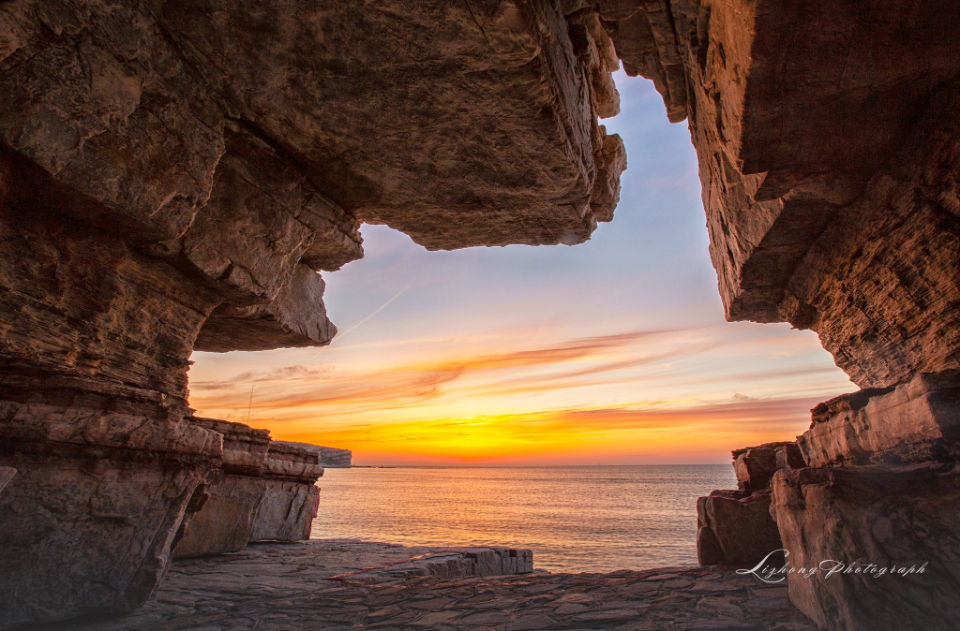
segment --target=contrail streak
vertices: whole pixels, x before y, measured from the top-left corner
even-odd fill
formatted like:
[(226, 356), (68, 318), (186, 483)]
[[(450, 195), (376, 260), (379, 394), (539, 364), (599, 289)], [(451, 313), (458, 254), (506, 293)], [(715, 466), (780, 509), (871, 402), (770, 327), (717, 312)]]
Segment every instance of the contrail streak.
[(404, 293), (412, 287), (408, 285), (401, 289), (388, 299), (380, 306), (343, 332), (337, 335), (337, 339), (342, 340), (347, 335), (362, 325), (381, 312)]

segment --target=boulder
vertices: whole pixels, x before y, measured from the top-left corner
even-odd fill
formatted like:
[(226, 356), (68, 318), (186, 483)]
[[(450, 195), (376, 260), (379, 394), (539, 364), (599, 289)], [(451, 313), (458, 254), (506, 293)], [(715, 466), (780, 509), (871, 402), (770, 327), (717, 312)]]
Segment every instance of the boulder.
[(699, 498), (697, 504), (698, 525), (697, 544), (698, 562), (702, 565), (733, 565), (742, 567), (751, 566), (782, 546), (776, 525), (770, 515), (770, 505), (771, 499), (769, 491), (744, 496), (736, 492), (714, 491), (709, 496)]
[(822, 628), (844, 630), (955, 629), (960, 613), (960, 532), (960, 468), (954, 463), (922, 463), (907, 465), (882, 465), (811, 468), (778, 472), (773, 479), (773, 509), (791, 568), (814, 568), (813, 575), (789, 574), (788, 582), (791, 601)]
[(802, 454), (796, 442), (789, 442), (785, 441), (740, 449), (733, 452), (734, 468), (740, 490), (746, 493), (768, 489), (770, 480), (777, 469), (785, 468), (799, 468), (805, 466)]
[(732, 451), (734, 469), (738, 480), (739, 490), (716, 490), (697, 500), (697, 515), (698, 521), (697, 548), (698, 562), (702, 565), (753, 565), (781, 547), (779, 532), (770, 512), (771, 501), (769, 484), (776, 470), (799, 468), (805, 466), (796, 442), (776, 442)]

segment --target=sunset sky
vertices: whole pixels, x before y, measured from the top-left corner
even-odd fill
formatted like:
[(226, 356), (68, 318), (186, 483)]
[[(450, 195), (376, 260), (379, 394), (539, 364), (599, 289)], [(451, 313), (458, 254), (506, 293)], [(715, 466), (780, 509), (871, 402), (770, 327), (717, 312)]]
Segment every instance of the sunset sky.
[(603, 123), (624, 138), (629, 161), (614, 222), (600, 225), (590, 242), (576, 246), (471, 248), (452, 252), (428, 252), (400, 233), (381, 226), (363, 226), (365, 257), (325, 276), (327, 310), (341, 332), (329, 347), (246, 353), (194, 353), (190, 376), (191, 404), (201, 414), (270, 429), (274, 437), (353, 449), (355, 464), (637, 464), (729, 462), (731, 448), (794, 437), (809, 426), (809, 409), (818, 402), (855, 389), (809, 331), (793, 331), (789, 326), (725, 322), (711, 264), (695, 159), (686, 124), (668, 124), (661, 99), (648, 81), (617, 75), (623, 105), (620, 115)]

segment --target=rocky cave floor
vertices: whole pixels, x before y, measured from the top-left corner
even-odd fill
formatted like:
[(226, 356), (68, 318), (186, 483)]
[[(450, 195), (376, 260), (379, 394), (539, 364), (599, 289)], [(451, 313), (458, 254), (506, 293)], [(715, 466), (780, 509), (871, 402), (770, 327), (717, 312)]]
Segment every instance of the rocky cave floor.
[(755, 629), (789, 631), (814, 631), (814, 627), (789, 603), (785, 586), (763, 584), (754, 577), (737, 575), (732, 568), (664, 568), (596, 574), (566, 574), (539, 572), (509, 576), (463, 577), (461, 560), (466, 552), (346, 540), (321, 540), (295, 544), (261, 544), (224, 556), (177, 561), (150, 600), (132, 615), (69, 622), (44, 628), (53, 630), (106, 631), (176, 630), (180, 631), (388, 629), (493, 629), (510, 631), (552, 629), (681, 630)]

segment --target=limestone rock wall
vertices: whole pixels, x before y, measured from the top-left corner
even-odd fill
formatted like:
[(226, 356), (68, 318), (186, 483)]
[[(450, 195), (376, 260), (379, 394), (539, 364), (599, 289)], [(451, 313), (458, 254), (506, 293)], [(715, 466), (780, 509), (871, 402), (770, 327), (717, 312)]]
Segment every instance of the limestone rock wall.
[[(955, 43), (960, 36), (960, 11), (934, 1), (879, 0), (869, 3), (750, 0), (596, 0), (596, 6), (628, 73), (649, 76), (662, 94), (670, 120), (687, 119), (698, 156), (711, 253), (728, 320), (782, 321), (815, 330), (835, 361), (864, 391), (825, 403), (814, 410), (811, 430), (797, 439), (811, 468), (774, 474), (770, 497), (780, 536), (795, 567), (828, 559), (896, 561), (935, 556), (934, 547), (956, 548), (947, 523), (954, 523), (951, 469), (957, 463), (956, 420), (960, 415), (955, 373), (960, 366), (960, 207), (957, 182), (960, 178), (960, 66), (956, 65)], [(790, 576), (791, 599), (824, 628), (948, 628), (956, 613), (946, 592), (960, 590), (955, 571), (939, 563), (934, 571), (948, 588), (929, 589), (926, 582), (885, 580), (881, 589), (860, 578), (807, 581)], [(715, 528), (729, 528), (728, 541), (755, 539), (757, 517), (734, 507), (751, 488), (741, 477), (741, 492), (719, 492), (700, 501), (701, 531), (698, 542), (711, 560), (724, 558)], [(740, 465), (771, 471), (767, 461)]]
[(350, 467), (352, 462), (352, 454), (351, 450), (329, 447), (320, 447), (319, 457), (322, 465), (329, 468)]
[(284, 444), (302, 448), (309, 451), (317, 454), (321, 465), (325, 467), (349, 467), (351, 464), (352, 452), (349, 450), (324, 446), (320, 446), (304, 443), (284, 441)]
[(0, 402), (0, 460), (17, 471), (0, 493), (0, 581), (5, 599), (0, 611), (0, 627), (56, 619), (83, 613), (127, 610), (145, 600), (166, 569), (173, 540), (182, 520), (196, 507), (191, 501), (200, 487), (211, 481), (219, 464), (221, 435), (158, 416), (155, 408), (139, 407), (118, 397), (79, 395), (65, 387), (61, 401), (44, 401), (39, 394)]
[(960, 454), (960, 371), (950, 371), (943, 373), (920, 373), (910, 382), (893, 388), (863, 391), (839, 397), (819, 405), (813, 411), (811, 428), (797, 439), (810, 466), (820, 467), (843, 464), (856, 465), (887, 463), (895, 464), (931, 460), (956, 460)]
[(811, 577), (789, 577), (789, 591), (792, 602), (823, 629), (890, 629), (917, 628), (944, 630), (955, 629), (960, 607), (955, 596), (960, 580), (957, 555), (960, 545), (956, 525), (960, 519), (960, 475), (954, 462), (927, 462), (902, 465), (875, 465), (801, 469), (776, 475), (773, 483), (774, 511), (791, 567), (820, 569)]
[(960, 612), (954, 598), (948, 596), (960, 587), (953, 551), (957, 549), (955, 524), (960, 517), (957, 463), (960, 450), (958, 376), (955, 370), (936, 374), (920, 374), (910, 382), (892, 388), (863, 391), (834, 399), (814, 408), (811, 428), (797, 439), (810, 468), (775, 473), (772, 483), (772, 510), (792, 567), (820, 567), (820, 573), (810, 577), (789, 577), (790, 600), (823, 628), (859, 629), (865, 626), (884, 629), (907, 628), (919, 625), (932, 629), (952, 629)]
[(263, 492), (258, 480), (263, 475), (270, 438), (268, 430), (256, 430), (242, 424), (202, 418), (192, 418), (187, 421), (192, 425), (214, 431), (223, 436), (221, 474), (203, 489), (202, 505), (189, 521), (182, 525), (172, 552), (174, 559), (218, 554), (240, 550), (248, 544), (252, 527), (252, 516), (262, 498)]
[[(768, 568), (785, 566), (813, 574), (787, 574), (791, 601), (823, 629), (908, 628), (951, 629), (960, 612), (952, 595), (960, 586), (953, 551), (957, 549), (956, 525), (960, 519), (958, 459), (960, 452), (960, 391), (957, 370), (938, 373), (922, 373), (906, 384), (844, 395), (815, 407), (810, 429), (793, 442), (734, 451), (740, 491), (716, 491), (698, 501), (698, 555), (703, 563), (738, 563), (740, 567), (751, 567), (766, 556), (759, 548), (775, 549), (758, 534), (761, 524), (775, 525), (774, 531), (785, 552), (785, 559), (767, 559)], [(770, 485), (759, 493), (767, 500), (763, 511), (742, 506), (745, 497), (755, 499), (760, 484)]]

